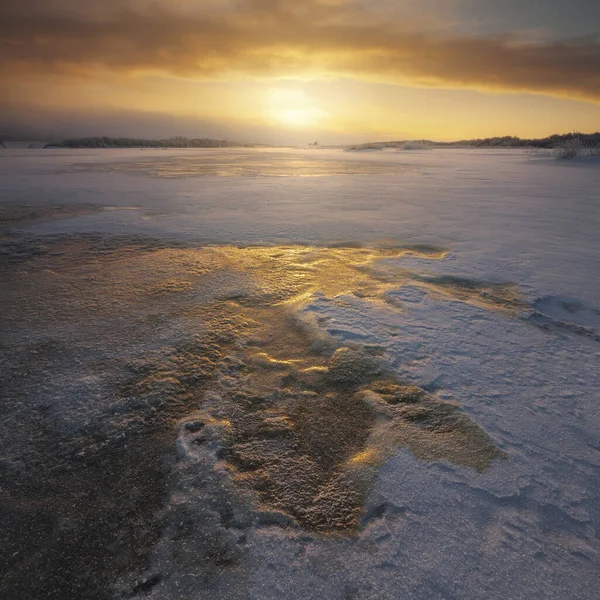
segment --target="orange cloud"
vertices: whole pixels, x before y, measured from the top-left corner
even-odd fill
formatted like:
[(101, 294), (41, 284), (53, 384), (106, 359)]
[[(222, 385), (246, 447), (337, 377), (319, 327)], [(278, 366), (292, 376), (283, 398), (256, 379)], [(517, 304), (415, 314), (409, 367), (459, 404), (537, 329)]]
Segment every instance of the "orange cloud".
[(510, 34), (494, 37), (451, 36), (421, 23), (396, 22), (353, 0), (305, 0), (301, 3), (284, 0), (239, 0), (230, 4), (207, 1), (180, 0), (145, 2), (110, 0), (101, 3), (82, 1), (75, 6), (65, 0), (22, 0), (17, 3), (5, 1), (0, 5), (0, 51), (3, 76), (14, 80), (29, 72), (94, 75), (97, 68), (118, 72), (158, 72), (200, 78), (342, 76), (406, 84), (532, 92), (600, 101), (600, 40), (588, 39), (539, 43), (519, 43)]

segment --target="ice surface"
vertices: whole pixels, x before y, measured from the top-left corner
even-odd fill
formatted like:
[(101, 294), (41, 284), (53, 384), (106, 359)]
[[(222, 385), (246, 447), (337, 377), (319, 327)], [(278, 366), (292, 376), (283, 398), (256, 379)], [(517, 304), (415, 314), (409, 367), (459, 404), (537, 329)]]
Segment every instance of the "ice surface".
[[(2, 299), (8, 306), (3, 370), (21, 364), (14, 350), (26, 344), (54, 357), (52, 366), (21, 378), (20, 396), (6, 409), (3, 475), (27, 457), (28, 429), (12, 444), (21, 417), (29, 428), (28, 406), (46, 403), (57, 435), (71, 436), (106, 419), (107, 405), (114, 409), (111, 387), (132, 355), (144, 355), (146, 363), (132, 365), (169, 395), (180, 378), (208, 367), (183, 361), (180, 349), (190, 335), (205, 335), (211, 319), (193, 313), (186, 302), (207, 303), (210, 298), (253, 298), (246, 267), (205, 276), (193, 252), (207, 245), (345, 247), (384, 247), (423, 244), (446, 250), (436, 257), (415, 253), (379, 257), (373, 265), (386, 284), (340, 286), (321, 279), (297, 308), (299, 317), (342, 343), (378, 349), (403, 381), (422, 387), (440, 401), (456, 402), (506, 456), (481, 472), (444, 461), (423, 461), (404, 448), (384, 463), (371, 487), (359, 530), (350, 536), (328, 536), (291, 526), (282, 515), (264, 511), (256, 522), (242, 497), (232, 509), (238, 525), (227, 528), (223, 538), (207, 537), (220, 513), (205, 503), (200, 481), (206, 482), (219, 504), (230, 500), (227, 475), (215, 470), (218, 448), (204, 456), (187, 450), (193, 427), (179, 431), (180, 459), (169, 481), (166, 533), (153, 540), (153, 561), (135, 589), (151, 598), (354, 599), (540, 599), (575, 600), (600, 598), (600, 409), (600, 161), (565, 164), (512, 151), (443, 150), (352, 154), (327, 150), (144, 151), (0, 150), (2, 246), (13, 261)], [(113, 261), (111, 244), (165, 249), (151, 261), (135, 252), (113, 258), (118, 267), (101, 268), (100, 251)], [(34, 299), (15, 308), (16, 299), (36, 296), (46, 285), (50, 310), (41, 317)], [(43, 246), (45, 265), (31, 285), (23, 273)], [(236, 550), (219, 553), (220, 567), (207, 577), (207, 551), (215, 545)], [(76, 238), (98, 268), (68, 258)], [(79, 296), (91, 276), (97, 283), (97, 297)], [(182, 542), (177, 527), (191, 519), (194, 533)], [(60, 342), (57, 351), (44, 349), (49, 339)], [(114, 589), (133, 589), (125, 576)], [(229, 264), (245, 262), (235, 250)], [(64, 375), (46, 378), (45, 369)], [(111, 414), (109, 428), (122, 417)], [(115, 293), (113, 309), (105, 295)]]

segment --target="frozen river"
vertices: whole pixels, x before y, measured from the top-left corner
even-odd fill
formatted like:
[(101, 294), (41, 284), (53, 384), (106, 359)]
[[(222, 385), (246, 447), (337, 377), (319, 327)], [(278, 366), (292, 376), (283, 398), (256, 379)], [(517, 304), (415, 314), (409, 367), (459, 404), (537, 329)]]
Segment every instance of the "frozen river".
[(6, 566), (0, 594), (8, 598), (297, 599), (500, 600), (594, 600), (600, 594), (600, 160), (559, 161), (514, 150), (454, 150), (359, 152), (290, 149), (164, 150), (0, 150), (1, 400), (0, 439), (1, 559)]

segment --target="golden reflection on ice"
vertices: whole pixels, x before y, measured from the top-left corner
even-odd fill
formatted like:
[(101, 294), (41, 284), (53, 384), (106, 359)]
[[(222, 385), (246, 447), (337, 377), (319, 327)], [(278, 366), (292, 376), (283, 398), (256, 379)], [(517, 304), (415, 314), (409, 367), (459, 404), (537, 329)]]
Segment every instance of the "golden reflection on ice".
[[(201, 325), (204, 335), (170, 351), (170, 360), (143, 369), (122, 389), (122, 397), (136, 406), (151, 406), (160, 399), (160, 410), (194, 424), (186, 429), (192, 447), (202, 453), (207, 439), (220, 448), (218, 464), (238, 486), (253, 495), (257, 507), (278, 511), (304, 528), (327, 533), (353, 531), (359, 526), (365, 497), (383, 463), (403, 446), (423, 461), (445, 460), (481, 472), (502, 455), (488, 435), (456, 405), (442, 401), (400, 380), (381, 355), (384, 349), (339, 342), (316, 321), (309, 321), (300, 309), (319, 297), (339, 300), (353, 296), (360, 302), (386, 302), (393, 308), (400, 308), (390, 293), (405, 285), (416, 286), (437, 297), (469, 302), (492, 310), (517, 311), (522, 302), (510, 286), (440, 276), (402, 266), (402, 256), (441, 261), (449, 251), (434, 246), (324, 247), (313, 246), (166, 248), (122, 246), (96, 248), (83, 242), (67, 242), (50, 256), (37, 256), (33, 272), (21, 284), (24, 300), (19, 311), (27, 313), (27, 298), (43, 285), (52, 304), (47, 310), (66, 325), (76, 318), (97, 322), (103, 336), (130, 336), (175, 322)], [(113, 315), (119, 324), (129, 310), (137, 315), (127, 331), (104, 329)]]
[(397, 160), (381, 161), (370, 161), (351, 159), (320, 158), (315, 156), (294, 156), (272, 153), (266, 156), (256, 153), (237, 154), (217, 153), (205, 154), (200, 151), (196, 155), (182, 156), (153, 157), (148, 159), (139, 158), (119, 161), (75, 164), (70, 168), (70, 172), (105, 172), (124, 173), (170, 179), (204, 176), (233, 177), (321, 177), (341, 175), (399, 175), (409, 172), (411, 168)]

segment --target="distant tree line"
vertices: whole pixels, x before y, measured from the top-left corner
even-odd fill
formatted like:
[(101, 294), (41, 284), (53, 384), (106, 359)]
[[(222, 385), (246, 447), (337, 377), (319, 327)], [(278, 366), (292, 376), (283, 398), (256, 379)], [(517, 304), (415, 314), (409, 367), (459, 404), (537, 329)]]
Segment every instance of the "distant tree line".
[[(445, 142), (438, 142), (430, 140), (410, 140), (375, 142), (347, 147), (348, 150), (378, 150), (386, 148), (410, 149), (423, 149), (440, 147), (487, 148), (529, 148), (552, 149), (559, 148), (569, 144), (575, 143), (587, 148), (600, 148), (600, 132), (586, 134), (575, 132), (566, 134), (556, 134), (543, 138), (521, 138), (514, 136), (506, 136)], [(115, 138), (104, 136), (64, 140), (46, 145), (45, 148), (218, 148), (241, 147), (264, 147), (264, 144), (244, 144), (232, 141), (201, 138), (188, 138), (179, 136), (166, 139), (153, 140), (137, 138)], [(4, 139), (0, 139), (0, 147), (7, 146)], [(318, 146), (316, 141), (313, 145)]]
[(375, 142), (348, 147), (349, 150), (378, 150), (386, 148), (411, 149), (441, 148), (445, 147), (482, 148), (529, 148), (552, 149), (561, 147), (566, 144), (575, 142), (585, 147), (600, 147), (600, 132), (585, 134), (576, 132), (561, 135), (556, 134), (543, 138), (524, 139), (513, 136), (508, 136), (466, 140), (450, 142), (437, 142), (429, 140), (409, 140), (382, 142)]
[(458, 146), (483, 147), (497, 148), (508, 147), (517, 148), (522, 147), (545, 148), (549, 149), (556, 148), (563, 145), (567, 142), (576, 141), (584, 145), (595, 146), (600, 146), (600, 132), (585, 134), (575, 132), (561, 135), (555, 134), (544, 138), (522, 139), (518, 137), (510, 136), (488, 138), (458, 141), (439, 145)]
[(65, 140), (61, 142), (46, 145), (47, 148), (216, 148), (239, 147), (251, 147), (252, 145), (223, 140), (203, 139), (191, 139), (184, 137), (175, 137), (164, 139), (153, 140), (133, 138), (113, 138), (105, 136), (99, 137), (91, 137)]

